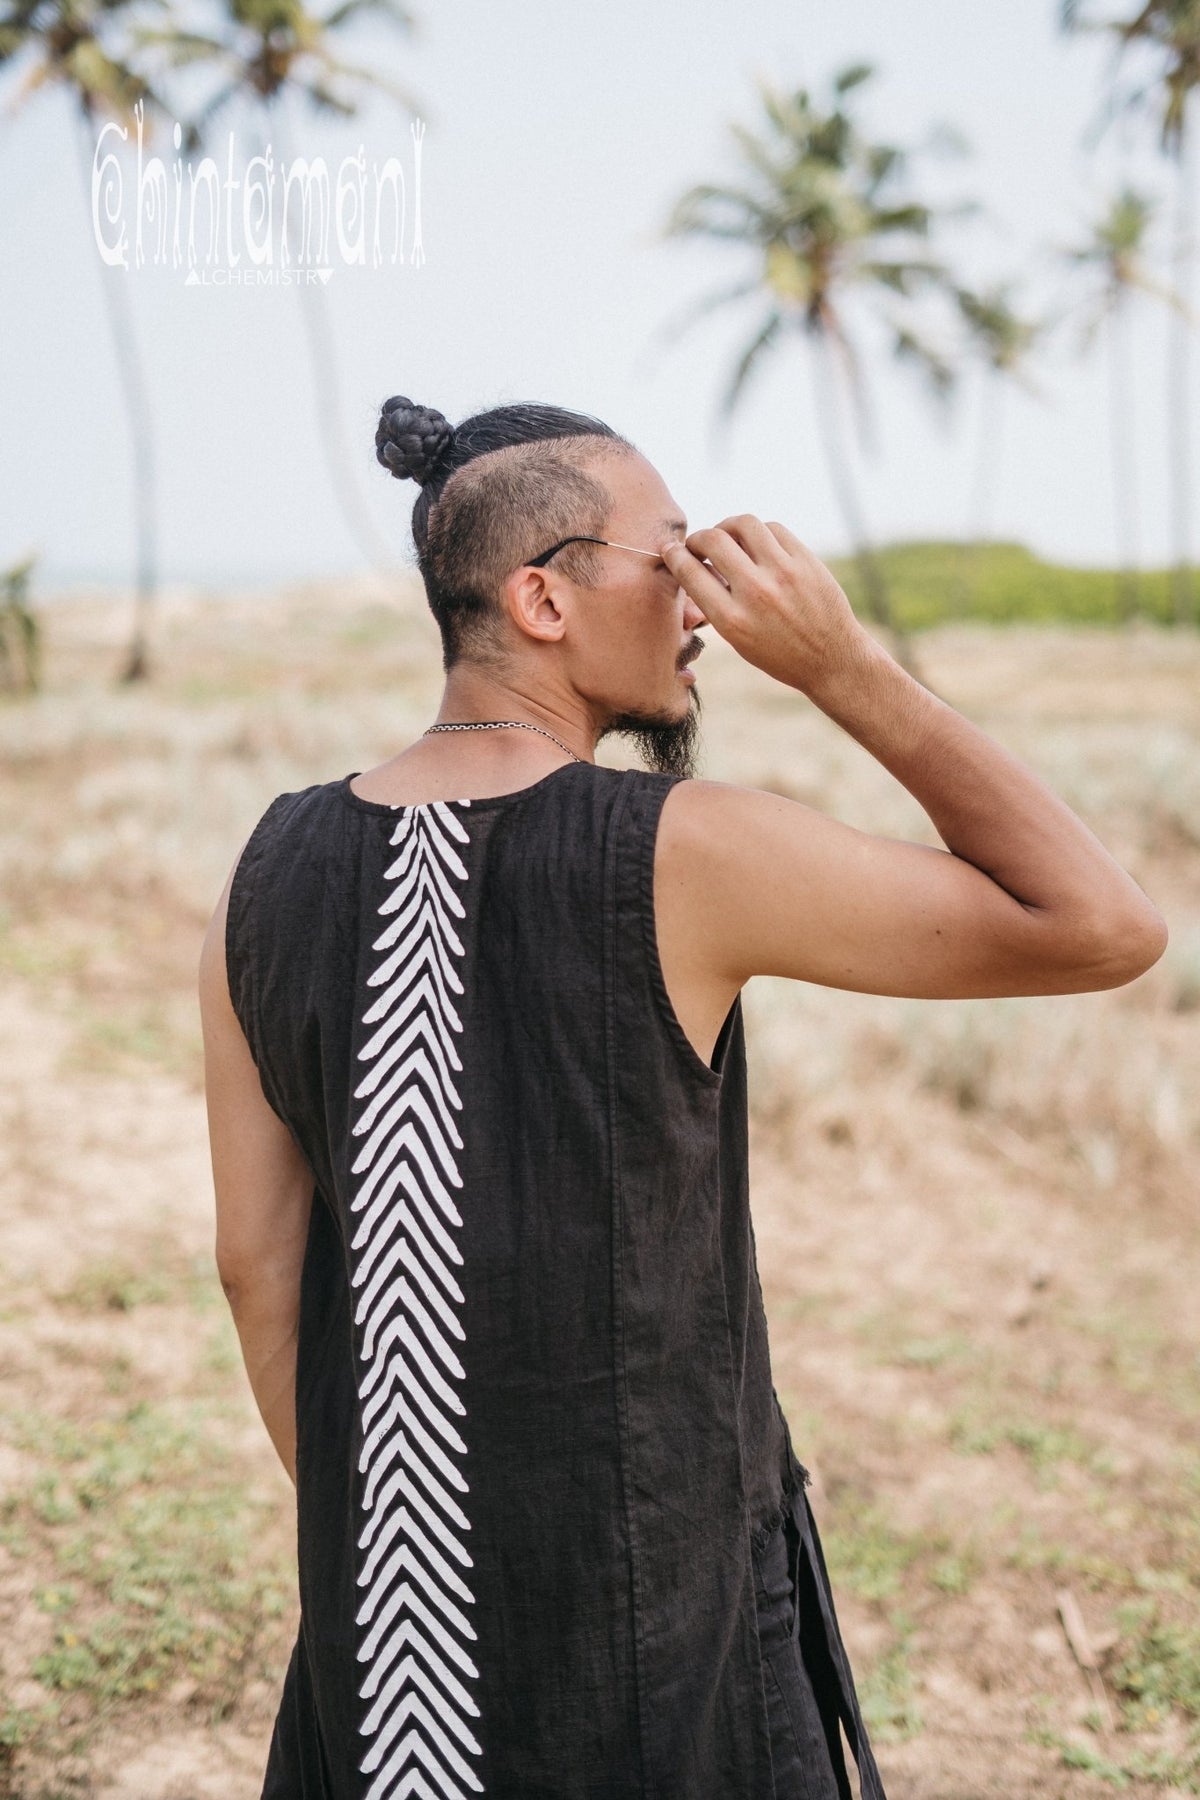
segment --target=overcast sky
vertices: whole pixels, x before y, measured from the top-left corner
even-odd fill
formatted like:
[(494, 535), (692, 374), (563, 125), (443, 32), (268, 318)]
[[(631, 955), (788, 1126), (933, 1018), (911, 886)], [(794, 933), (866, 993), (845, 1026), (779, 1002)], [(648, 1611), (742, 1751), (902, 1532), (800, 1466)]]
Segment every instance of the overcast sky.
[[(728, 125), (756, 120), (755, 80), (820, 86), (839, 64), (867, 58), (879, 72), (858, 98), (875, 135), (910, 143), (945, 121), (969, 138), (971, 157), (930, 165), (931, 192), (979, 198), (995, 222), (960, 227), (944, 244), (975, 279), (1037, 273), (1052, 246), (1073, 241), (1124, 173), (1168, 200), (1171, 169), (1127, 132), (1111, 132), (1099, 152), (1080, 149), (1101, 94), (1108, 53), (1098, 43), (1060, 37), (1051, 0), (912, 0), (887, 8), (863, 0), (613, 1), (601, 10), (553, 0), (416, 0), (422, 28), (415, 42), (373, 26), (345, 39), (345, 53), (387, 72), (413, 93), (421, 123), (422, 264), (411, 261), (411, 204), (404, 263), (352, 268), (336, 255), (323, 299), (334, 330), (350, 469), (379, 532), (407, 560), (413, 485), (392, 481), (373, 459), (379, 401), (401, 391), (457, 419), (484, 406), (524, 398), (600, 414), (655, 462), (694, 528), (742, 509), (781, 519), (825, 555), (847, 541), (820, 443), (803, 340), (789, 340), (762, 369), (727, 437), (713, 437), (715, 400), (762, 310), (754, 301), (712, 316), (669, 349), (651, 340), (691, 298), (750, 271), (736, 247), (661, 242), (665, 213), (684, 187), (737, 174)], [(334, 498), (321, 449), (300, 294), (285, 286), (184, 285), (184, 271), (151, 263), (124, 271), (103, 267), (86, 198), (80, 132), (62, 96), (45, 91), (0, 125), (3, 249), (0, 272), (0, 562), (39, 549), (44, 579), (123, 578), (131, 564), (130, 445), (101, 281), (126, 283), (153, 393), (163, 576), (178, 582), (254, 581), (352, 571), (364, 560)], [(1041, 398), (1010, 395), (989, 530), (1073, 563), (1110, 564), (1115, 557), (1105, 361), (1059, 354), (1040, 371)], [(876, 358), (869, 367), (878, 410), (878, 454), (859, 458), (866, 508), (877, 537), (958, 536), (968, 527), (979, 432), (979, 386), (968, 381), (950, 417), (940, 420), (910, 376)], [(1144, 562), (1169, 555), (1165, 468), (1165, 330), (1150, 303), (1139, 322), (1137, 444)], [(333, 124), (295, 113), (287, 156), (398, 158), (415, 192), (410, 115), (377, 102), (356, 119)], [(231, 128), (235, 177), (261, 146), (253, 114), (229, 112), (215, 146), (223, 168)], [(132, 223), (132, 161), (125, 157), (124, 216)]]

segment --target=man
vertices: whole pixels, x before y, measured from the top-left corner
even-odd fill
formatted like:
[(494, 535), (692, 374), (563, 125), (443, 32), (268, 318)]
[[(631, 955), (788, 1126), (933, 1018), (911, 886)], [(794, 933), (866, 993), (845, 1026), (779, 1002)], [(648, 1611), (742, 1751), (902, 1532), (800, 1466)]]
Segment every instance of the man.
[[(1032, 771), (905, 673), (860, 625), (832, 575), (786, 526), (744, 514), (692, 533), (656, 469), (600, 421), (546, 407), (497, 407), (458, 426), (400, 396), (384, 405), (376, 452), (393, 474), (423, 483), (412, 529), (445, 649), (445, 693), (431, 731), (374, 770), (276, 800), (239, 859), (205, 940), (201, 988), (221, 1270), (260, 1412), (297, 1490), (302, 1621), (271, 1745), (263, 1798), (465, 1793), (757, 1800), (849, 1795), (840, 1733), (849, 1737), (866, 1800), (882, 1800), (799, 1463), (773, 1390), (747, 1207), (741, 987), (758, 973), (883, 994), (952, 998), (1097, 990), (1134, 980), (1164, 951), (1163, 917), (1079, 818)], [(924, 805), (946, 849), (877, 838), (778, 795), (693, 778), (701, 627), (709, 625), (766, 675), (806, 693)], [(651, 765), (647, 772), (598, 769), (593, 750), (610, 731), (628, 733)]]

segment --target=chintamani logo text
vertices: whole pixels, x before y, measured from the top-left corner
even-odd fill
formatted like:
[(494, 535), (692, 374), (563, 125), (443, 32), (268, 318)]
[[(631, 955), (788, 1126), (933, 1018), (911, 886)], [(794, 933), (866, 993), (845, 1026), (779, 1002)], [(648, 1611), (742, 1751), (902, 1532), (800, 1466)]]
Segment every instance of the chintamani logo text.
[[(271, 143), (240, 166), (233, 131), (228, 132), (224, 175), (210, 154), (195, 162), (181, 155), (182, 129), (174, 124), (175, 155), (168, 167), (159, 156), (144, 155), (143, 112), (139, 101), (136, 115), (136, 168), (126, 178), (118, 148), (129, 143), (130, 128), (110, 122), (100, 129), (93, 159), (91, 193), (93, 233), (103, 262), (125, 268), (159, 264), (181, 271), (187, 286), (255, 287), (327, 283), (337, 265), (375, 268), (404, 263), (409, 191), (405, 168), (395, 155), (369, 165), (363, 145), (340, 162), (333, 175), (322, 156), (276, 161)], [(425, 125), (419, 120), (412, 123), (412, 229), (407, 261), (415, 267), (425, 262), (421, 225), (421, 164)]]

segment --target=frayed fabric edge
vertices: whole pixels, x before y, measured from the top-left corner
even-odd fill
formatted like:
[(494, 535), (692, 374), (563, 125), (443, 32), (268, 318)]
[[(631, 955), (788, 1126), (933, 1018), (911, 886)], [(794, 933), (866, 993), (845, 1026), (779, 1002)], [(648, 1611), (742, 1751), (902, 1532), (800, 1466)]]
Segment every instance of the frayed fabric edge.
[(750, 1534), (751, 1547), (756, 1553), (762, 1549), (773, 1534), (781, 1528), (785, 1519), (792, 1511), (798, 1494), (813, 1484), (809, 1470), (792, 1454), (790, 1475), (781, 1493), (780, 1499), (770, 1515), (753, 1527)]

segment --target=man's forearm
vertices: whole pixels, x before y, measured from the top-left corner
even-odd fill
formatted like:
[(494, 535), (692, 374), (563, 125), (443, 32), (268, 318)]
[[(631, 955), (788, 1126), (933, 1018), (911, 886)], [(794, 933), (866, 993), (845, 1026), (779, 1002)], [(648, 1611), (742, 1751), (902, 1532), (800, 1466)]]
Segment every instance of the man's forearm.
[(1116, 922), (1165, 935), (1165, 923), (1139, 885), (1111, 856), (1087, 826), (1026, 765), (909, 675), (865, 630), (815, 680), (807, 674), (802, 690), (899, 780), (923, 806), (950, 852), (978, 867), (1027, 907), (1055, 911), (1110, 934)]
[(252, 1392), (268, 1433), (293, 1484), (296, 1480), (296, 1443), (295, 1394), (298, 1316), (294, 1290), (281, 1294), (270, 1287), (224, 1283)]

